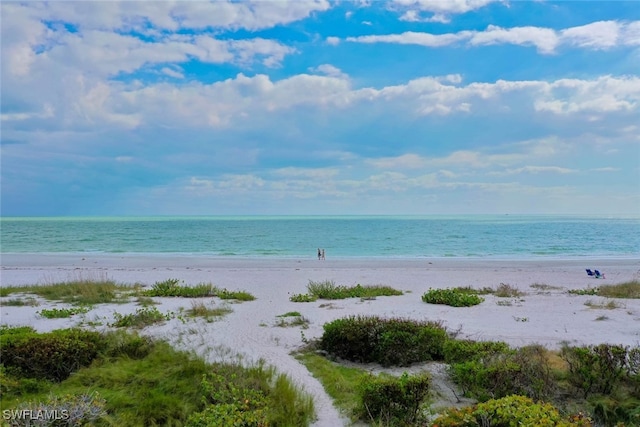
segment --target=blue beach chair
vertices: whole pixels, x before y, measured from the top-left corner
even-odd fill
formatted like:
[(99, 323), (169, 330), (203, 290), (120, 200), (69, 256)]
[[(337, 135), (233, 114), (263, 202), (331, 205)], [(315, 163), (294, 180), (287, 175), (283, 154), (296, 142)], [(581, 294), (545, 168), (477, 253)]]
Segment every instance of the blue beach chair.
[(586, 272), (588, 276), (595, 276), (595, 273), (590, 269), (586, 269)]
[(594, 270), (595, 277), (597, 278), (601, 278), (605, 279), (604, 274), (600, 273), (599, 270)]

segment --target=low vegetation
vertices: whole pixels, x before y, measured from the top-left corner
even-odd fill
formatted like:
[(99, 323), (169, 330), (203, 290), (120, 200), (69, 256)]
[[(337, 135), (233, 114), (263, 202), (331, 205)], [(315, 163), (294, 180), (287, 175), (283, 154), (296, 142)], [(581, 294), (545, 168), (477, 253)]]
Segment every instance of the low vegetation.
[(398, 378), (385, 375), (369, 375), (360, 383), (358, 392), (359, 402), (357, 409), (357, 414), (360, 419), (367, 420), (385, 425), (402, 425), (411, 426), (423, 424), (425, 420), (423, 407), (430, 391), (430, 378), (428, 374), (414, 375), (410, 376), (405, 372)]
[(177, 351), (166, 343), (124, 332), (99, 333), (72, 329), (40, 334), (29, 328), (5, 328), (0, 328), (0, 354), (2, 362), (0, 366), (0, 409), (5, 410), (44, 408), (52, 409), (73, 408), (75, 425), (128, 426), (170, 425), (192, 427), (237, 425), (306, 426), (315, 418), (312, 398), (293, 385), (287, 377), (260, 363), (245, 367), (237, 363), (209, 364), (189, 353)]
[(579, 295), (598, 296), (610, 298), (636, 299), (640, 298), (640, 281), (634, 279), (633, 281), (625, 282), (619, 284), (605, 285), (599, 287), (569, 290), (568, 292), (572, 294)]
[(24, 298), (13, 298), (0, 301), (0, 306), (20, 306), (18, 307), (25, 306), (38, 306), (39, 304), (36, 298), (32, 297), (26, 297)]
[[(433, 360), (443, 361), (449, 365), (449, 376), (461, 389), (465, 396), (481, 402), (475, 406), (446, 412), (434, 422), (434, 426), (537, 425), (562, 426), (629, 426), (640, 425), (640, 348), (605, 344), (594, 346), (564, 346), (561, 351), (551, 351), (539, 345), (512, 348), (503, 342), (483, 342), (457, 339), (443, 329), (440, 325), (405, 319), (383, 319), (372, 316), (350, 316), (325, 324), (323, 335), (316, 345), (332, 359), (344, 359), (358, 363), (376, 362), (384, 366), (402, 366), (412, 363)], [(344, 401), (340, 406), (353, 411), (359, 419), (374, 421), (375, 425), (425, 425), (417, 418), (411, 421), (394, 418), (393, 410), (363, 411), (361, 385), (354, 384), (361, 380), (359, 372), (342, 367), (316, 354), (306, 354), (300, 357), (314, 375), (318, 376), (331, 395)], [(385, 397), (388, 408), (396, 408), (402, 405)], [(348, 369), (342, 381), (336, 378), (341, 373), (340, 369)], [(402, 412), (409, 415), (413, 411), (406, 408)]]
[(335, 320), (324, 325), (324, 332), (318, 346), (333, 356), (352, 361), (362, 363), (377, 362), (384, 366), (404, 366), (417, 362), (441, 359), (443, 354), (443, 345), (447, 338), (447, 333), (445, 329), (440, 323), (397, 318), (386, 319), (374, 316), (352, 316)]
[(221, 289), (209, 283), (203, 283), (191, 286), (180, 285), (181, 281), (177, 279), (168, 279), (163, 281), (154, 283), (151, 288), (142, 292), (144, 296), (151, 297), (177, 297), (192, 298), (215, 297), (227, 300), (232, 299), (242, 301), (249, 301), (256, 300), (254, 296), (245, 291), (230, 291), (226, 289)]
[(156, 307), (143, 307), (137, 309), (136, 312), (124, 315), (117, 312), (114, 313), (114, 322), (110, 324), (110, 326), (120, 328), (126, 328), (130, 327), (137, 328), (143, 328), (147, 326), (170, 320), (175, 316), (171, 313), (162, 314)]
[(84, 314), (88, 312), (90, 308), (84, 307), (73, 307), (69, 308), (60, 308), (42, 309), (36, 313), (42, 317), (51, 319), (56, 318), (68, 318), (78, 314)]
[(279, 327), (293, 327), (300, 326), (304, 329), (307, 329), (309, 324), (309, 320), (303, 316), (300, 312), (292, 311), (277, 316), (278, 320), (275, 325)]
[(402, 295), (403, 292), (388, 286), (379, 285), (369, 286), (363, 286), (359, 284), (350, 287), (341, 285), (336, 285), (334, 281), (329, 280), (321, 281), (314, 281), (310, 280), (308, 284), (306, 294), (296, 294), (289, 298), (293, 302), (311, 302), (319, 299), (334, 300), (339, 299), (356, 298), (371, 299), (380, 296), (395, 296)]
[(79, 279), (69, 281), (43, 285), (21, 286), (12, 286), (0, 288), (0, 296), (7, 296), (13, 293), (35, 294), (45, 299), (53, 301), (59, 301), (71, 304), (84, 305), (90, 305), (106, 303), (119, 303), (126, 302), (130, 294), (135, 292), (139, 289), (139, 285), (127, 285), (117, 284), (114, 280), (104, 279), (95, 280), (87, 279)]
[(233, 310), (226, 305), (222, 306), (207, 305), (204, 303), (199, 301), (195, 301), (191, 303), (191, 308), (187, 310), (187, 314), (192, 317), (199, 317), (204, 318), (207, 322), (211, 322), (232, 312)]
[(458, 288), (452, 289), (431, 289), (424, 294), (423, 293), (422, 300), (426, 303), (448, 305), (454, 307), (467, 307), (477, 305), (484, 301), (484, 299), (476, 294), (465, 291)]
[(525, 396), (514, 395), (498, 399), (493, 399), (483, 403), (461, 409), (451, 409), (447, 411), (433, 422), (432, 427), (464, 427), (505, 426), (525, 426), (548, 427), (591, 426), (590, 420), (584, 416), (563, 417), (556, 407), (548, 403), (537, 402)]

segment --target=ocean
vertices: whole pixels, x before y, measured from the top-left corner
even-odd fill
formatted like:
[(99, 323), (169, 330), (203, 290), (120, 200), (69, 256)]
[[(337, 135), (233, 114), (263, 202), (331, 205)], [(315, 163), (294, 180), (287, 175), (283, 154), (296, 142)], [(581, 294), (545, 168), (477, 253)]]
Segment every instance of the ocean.
[(315, 258), (319, 247), (325, 250), (326, 258), (428, 258), (455, 257), (520, 259), (525, 258), (559, 258), (566, 259), (586, 257), (640, 258), (640, 218), (621, 218), (574, 216), (475, 215), (471, 216), (321, 216), (172, 217), (0, 218), (0, 253), (36, 253), (40, 254), (87, 253), (236, 257)]

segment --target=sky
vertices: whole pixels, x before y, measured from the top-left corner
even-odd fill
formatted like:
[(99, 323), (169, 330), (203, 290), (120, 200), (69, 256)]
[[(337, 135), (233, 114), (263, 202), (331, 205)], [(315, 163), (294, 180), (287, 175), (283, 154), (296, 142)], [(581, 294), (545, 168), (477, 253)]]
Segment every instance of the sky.
[(107, 1), (1, 2), (1, 205), (1, 216), (236, 215), (345, 215), (556, 214), (640, 215), (640, 1), (559, 1), (427, 0), (355, 1), (310, 0), (222, 1)]

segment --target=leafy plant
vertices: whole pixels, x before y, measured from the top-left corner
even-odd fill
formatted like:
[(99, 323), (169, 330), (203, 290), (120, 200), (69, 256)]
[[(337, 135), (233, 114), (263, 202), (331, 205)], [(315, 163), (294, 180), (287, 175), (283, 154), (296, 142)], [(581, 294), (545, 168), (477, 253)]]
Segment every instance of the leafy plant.
[(585, 398), (593, 393), (609, 394), (618, 384), (625, 372), (627, 357), (627, 348), (619, 345), (602, 344), (588, 347), (576, 347), (564, 346), (561, 351), (561, 357), (567, 362), (570, 376), (569, 381), (573, 386), (582, 391)]
[(442, 304), (457, 307), (468, 307), (482, 303), (484, 299), (475, 294), (466, 293), (457, 289), (431, 289), (423, 295), (422, 299), (425, 303), (436, 304)]
[(400, 378), (384, 376), (366, 376), (359, 389), (360, 403), (358, 412), (361, 419), (370, 420), (392, 424), (414, 425), (420, 418), (421, 407), (429, 393), (430, 377), (426, 374), (410, 376), (405, 372)]
[(396, 365), (404, 366), (414, 362), (436, 359), (442, 359), (443, 345), (447, 338), (447, 333), (440, 323), (419, 321), (409, 319), (395, 318), (385, 319), (374, 316), (352, 316), (335, 320), (324, 325), (324, 332), (319, 344), (321, 348), (334, 356), (357, 362), (378, 362), (385, 366)]
[(38, 334), (31, 328), (25, 327), (23, 328), (0, 328), (0, 357), (3, 363), (7, 368), (16, 369), (24, 376), (42, 378), (54, 381), (61, 381), (69, 376), (73, 372), (84, 366), (88, 366), (103, 348), (104, 344), (99, 333), (77, 329), (68, 329), (58, 330), (44, 334)]
[(137, 309), (135, 313), (123, 315), (119, 313), (114, 313), (115, 321), (109, 326), (116, 327), (130, 327), (141, 328), (168, 320), (172, 318), (172, 314), (163, 314), (155, 307), (143, 307)]
[(85, 307), (76, 307), (72, 308), (63, 308), (59, 309), (57, 308), (47, 309), (43, 309), (37, 312), (37, 314), (43, 317), (51, 319), (56, 318), (68, 318), (74, 315), (88, 313), (89, 309)]
[(493, 426), (525, 426), (548, 427), (565, 427), (574, 426), (587, 427), (592, 425), (588, 418), (576, 417), (564, 418), (554, 406), (548, 403), (536, 402), (528, 397), (513, 395), (498, 399), (493, 399), (486, 402), (462, 409), (452, 409), (448, 410), (433, 422), (432, 427), (470, 427)]
[(289, 298), (291, 302), (313, 302), (319, 299), (315, 296), (310, 294), (294, 294)]

